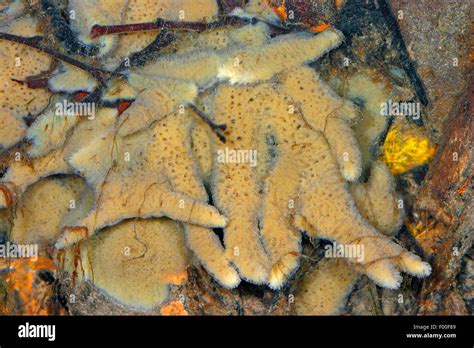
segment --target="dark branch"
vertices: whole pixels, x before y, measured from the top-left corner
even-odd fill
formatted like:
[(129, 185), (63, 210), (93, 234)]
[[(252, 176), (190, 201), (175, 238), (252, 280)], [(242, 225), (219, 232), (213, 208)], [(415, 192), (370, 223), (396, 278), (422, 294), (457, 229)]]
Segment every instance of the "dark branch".
[(157, 30), (161, 30), (165, 28), (172, 30), (190, 30), (199, 32), (226, 25), (236, 24), (237, 22), (242, 23), (242, 20), (235, 17), (226, 17), (224, 19), (209, 23), (201, 22), (183, 22), (166, 20), (159, 18), (155, 22), (151, 22), (106, 26), (98, 25), (94, 25), (91, 30), (90, 37), (95, 38), (104, 35), (146, 31)]
[(291, 24), (282, 24), (280, 25), (255, 18), (250, 19), (246, 19), (233, 16), (228, 16), (213, 22), (186, 22), (165, 20), (160, 18), (153, 22), (138, 23), (106, 26), (100, 25), (94, 25), (91, 30), (90, 37), (95, 38), (104, 35), (158, 30), (166, 28), (170, 30), (190, 30), (198, 32), (231, 25), (255, 24), (260, 21), (265, 23), (281, 32), (286, 32), (301, 28), (298, 27)]

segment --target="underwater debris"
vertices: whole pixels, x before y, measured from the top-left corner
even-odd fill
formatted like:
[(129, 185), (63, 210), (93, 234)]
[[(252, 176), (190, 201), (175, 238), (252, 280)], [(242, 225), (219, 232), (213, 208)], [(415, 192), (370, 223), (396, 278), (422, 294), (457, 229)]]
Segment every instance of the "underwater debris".
[(186, 311), (182, 302), (178, 301), (173, 301), (160, 309), (160, 313), (163, 315), (168, 316), (172, 315), (170, 316), (188, 315), (187, 311)]
[(54, 261), (50, 258), (39, 256), (37, 260), (27, 259), (10, 259), (0, 258), (0, 283), (3, 289), (7, 294), (6, 301), (0, 300), (0, 313), (3, 315), (52, 315), (65, 314), (60, 310), (56, 312), (52, 308), (52, 286), (41, 278), (41, 272), (49, 272), (55, 274), (56, 268)]

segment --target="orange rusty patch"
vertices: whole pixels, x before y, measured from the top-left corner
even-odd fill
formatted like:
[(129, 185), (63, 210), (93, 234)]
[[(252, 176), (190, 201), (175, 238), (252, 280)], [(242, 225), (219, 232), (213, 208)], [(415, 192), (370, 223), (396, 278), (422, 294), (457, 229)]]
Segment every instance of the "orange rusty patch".
[(466, 189), (469, 185), (471, 178), (472, 177), (468, 177), (462, 185), (457, 191), (458, 194), (462, 196), (463, 195), (464, 195)]
[(321, 32), (331, 27), (330, 24), (326, 23), (323, 23), (316, 26), (312, 26), (308, 29), (312, 30), (310, 31)]
[(82, 100), (88, 96), (89, 94), (90, 93), (86, 92), (81, 91), (74, 94), (74, 99), (77, 103), (78, 102)]
[(11, 208), (13, 204), (12, 192), (11, 192), (9, 188), (2, 184), (0, 184), (0, 190), (4, 195), (7, 207), (7, 208)]
[(121, 101), (123, 102), (119, 102), (117, 108), (119, 117), (132, 103), (131, 101)]
[(160, 309), (160, 313), (165, 316), (184, 316), (188, 315), (188, 313), (185, 309), (183, 304), (179, 301), (172, 301), (172, 302), (165, 306)]
[[(39, 256), (37, 260), (30, 258), (20, 259), (22, 258), (14, 259), (0, 258), (0, 269), (6, 269), (10, 270), (0, 277), (4, 279), (7, 293), (6, 304), (4, 308), (0, 308), (0, 313), (9, 314), (34, 315), (49, 315), (46, 304), (47, 296), (48, 287), (36, 280), (36, 271), (44, 269), (48, 269), (54, 272), (56, 268), (52, 259)], [(21, 313), (14, 313), (14, 305), (9, 301), (13, 301), (17, 295), (21, 303)]]
[(277, 7), (273, 9), (274, 11), (280, 19), (280, 20), (285, 21), (288, 19), (288, 16), (285, 5), (284, 4), (282, 5)]
[(281, 21), (286, 21), (288, 18), (288, 16), (286, 8), (286, 0), (282, 0), (282, 1), (281, 5), (277, 6), (274, 6), (271, 2), (271, 0), (267, 0), (263, 3), (267, 6), (272, 9), (277, 16), (278, 16)]
[(175, 285), (180, 285), (184, 283), (187, 279), (187, 273), (186, 271), (178, 274), (168, 274), (163, 276), (162, 279), (165, 282)]

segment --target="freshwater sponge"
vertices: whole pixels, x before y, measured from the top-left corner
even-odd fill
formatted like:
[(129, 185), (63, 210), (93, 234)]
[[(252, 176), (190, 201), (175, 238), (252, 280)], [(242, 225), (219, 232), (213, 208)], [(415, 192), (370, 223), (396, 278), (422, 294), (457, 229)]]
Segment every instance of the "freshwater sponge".
[(359, 113), (358, 109), (349, 101), (341, 98), (334, 92), (322, 81), (314, 70), (308, 67), (299, 67), (284, 74), (280, 79), (284, 93), (290, 95), (295, 107), (300, 108), (306, 121), (310, 124), (313, 129), (323, 132), (339, 165), (342, 174), (346, 180), (353, 181), (357, 179), (361, 172), (361, 157), (359, 148), (353, 132), (350, 126), (351, 121), (357, 120)]
[(340, 45), (343, 38), (342, 34), (336, 30), (328, 30), (316, 35), (305, 33), (287, 34), (271, 40), (259, 50), (251, 49), (236, 49), (231, 51), (224, 57), (223, 62), (219, 69), (217, 76), (222, 82), (228, 80), (231, 84), (245, 84), (268, 80), (278, 73), (296, 66), (315, 60), (332, 49)]
[[(0, 67), (0, 78), (2, 82), (0, 89), (0, 148), (7, 148), (13, 146), (24, 137), (27, 127), (23, 120), (28, 114), (35, 115), (42, 111), (47, 105), (50, 94), (47, 90), (41, 89), (31, 89), (27, 87), (26, 82), (27, 78), (48, 70), (52, 62), (51, 58), (46, 54), (25, 46), (4, 40), (0, 41), (0, 59), (2, 63)], [(27, 37), (37, 36), (42, 34), (40, 30), (38, 21), (31, 17), (27, 16), (17, 20), (13, 21), (5, 26), (0, 26), (0, 31)]]
[(65, 270), (70, 273), (77, 272), (79, 279), (92, 281), (94, 286), (106, 293), (117, 301), (126, 305), (148, 309), (155, 307), (165, 300), (168, 294), (168, 285), (177, 282), (173, 279), (185, 278), (186, 270), (189, 260), (188, 253), (185, 246), (183, 232), (179, 224), (173, 221), (164, 219), (130, 220), (106, 229), (100, 234), (83, 243), (80, 248), (79, 265), (74, 261), (77, 257), (73, 248), (67, 250), (65, 257)]
[(392, 85), (389, 81), (369, 68), (362, 69), (352, 76), (349, 77), (346, 82), (347, 89), (346, 93), (348, 98), (359, 101), (361, 105), (362, 114), (359, 121), (355, 124), (353, 128), (357, 138), (362, 158), (362, 168), (369, 168), (372, 160), (378, 154), (375, 148), (382, 135), (385, 131), (388, 125), (389, 117), (381, 114), (381, 110), (382, 104), (387, 102), (391, 97), (396, 98), (393, 94)]
[[(71, 157), (71, 164), (83, 174), (94, 187), (97, 199), (96, 207), (88, 216), (65, 229), (64, 233), (57, 242), (56, 247), (62, 248), (95, 233), (99, 229), (133, 217), (157, 217), (166, 216), (176, 220), (211, 227), (224, 227), (227, 221), (215, 208), (198, 199), (194, 199), (180, 189), (180, 185), (190, 186), (200, 179), (188, 173), (195, 173), (194, 162), (189, 160), (190, 167), (181, 168), (180, 162), (185, 160), (174, 153), (174, 148), (189, 148), (185, 156), (192, 156), (190, 148), (190, 139), (181, 137), (187, 130), (190, 119), (185, 115), (175, 114), (155, 124), (144, 132), (121, 139), (114, 140), (113, 133), (105, 134), (101, 139), (102, 143), (97, 142), (81, 149)], [(89, 168), (101, 168), (101, 175), (97, 176), (96, 171)], [(117, 156), (115, 161), (110, 156)]]
[(295, 307), (298, 315), (339, 315), (343, 310), (349, 295), (360, 275), (355, 271), (342, 259), (323, 259), (317, 264), (315, 268), (305, 275), (295, 295)]
[(119, 135), (124, 136), (134, 133), (147, 127), (156, 120), (159, 120), (184, 107), (190, 103), (196, 98), (198, 91), (197, 86), (192, 82), (188, 82), (176, 79), (160, 78), (153, 79), (142, 75), (132, 73), (129, 78), (130, 84), (136, 89), (143, 92), (138, 93), (132, 106), (125, 111), (121, 116), (118, 132)]
[[(304, 277), (295, 296), (296, 313), (306, 315), (337, 315), (343, 312), (347, 298), (360, 277), (360, 273), (349, 265), (345, 259), (333, 259), (327, 258), (320, 261), (313, 270), (309, 271)], [(395, 189), (394, 178), (386, 166), (380, 161), (374, 161), (371, 168), (371, 174), (367, 183), (350, 183), (349, 188), (354, 198), (355, 204), (363, 217), (373, 226), (387, 236), (393, 236), (399, 229), (402, 223), (403, 210), (398, 204), (398, 199)]]
[(32, 145), (28, 150), (28, 155), (33, 158), (41, 157), (47, 154), (52, 150), (59, 148), (63, 146), (70, 131), (79, 121), (80, 115), (61, 115), (57, 114), (56, 105), (66, 103), (70, 101), (64, 96), (59, 95), (53, 97), (49, 107), (41, 114), (40, 114), (29, 128), (26, 134), (26, 138), (30, 141)]
[[(224, 243), (229, 257), (244, 279), (257, 283), (267, 283), (273, 288), (280, 288), (297, 267), (300, 250), (300, 236), (295, 227), (313, 236), (337, 241), (342, 244), (363, 244), (365, 248), (365, 260), (349, 260), (351, 265), (365, 273), (381, 286), (392, 288), (399, 286), (400, 278), (397, 269), (423, 275), (429, 274), (429, 265), (420, 261), (410, 269), (404, 266), (408, 252), (375, 230), (360, 214), (345, 182), (325, 134), (308, 124), (306, 113), (297, 111), (288, 112), (294, 96), (282, 93), (289, 91), (277, 83), (248, 86), (221, 86), (215, 95), (213, 114), (217, 122), (229, 124), (227, 144), (214, 142), (214, 154), (231, 149), (237, 151), (257, 151), (258, 159), (255, 168), (248, 162), (235, 163), (214, 161), (213, 200), (218, 208), (228, 217), (229, 223), (224, 230)], [(385, 184), (387, 190), (391, 185)]]
[[(3, 177), (0, 186), (0, 202), (7, 197), (15, 197), (19, 199), (28, 186), (42, 178), (56, 174), (72, 174), (74, 170), (70, 165), (68, 161), (70, 156), (83, 146), (85, 139), (94, 139), (97, 134), (101, 134), (106, 130), (115, 125), (117, 113), (115, 109), (105, 108), (98, 111), (96, 117), (92, 120), (82, 119), (72, 131), (71, 135), (65, 140), (62, 147), (49, 151), (47, 154), (31, 160), (27, 159), (12, 163)], [(43, 133), (41, 137), (49, 133)], [(62, 136), (67, 136), (63, 132)]]
[[(127, 109), (99, 108), (92, 120), (82, 117), (58, 118), (52, 107), (66, 97), (55, 95), (49, 108), (38, 97), (27, 109), (25, 93), (34, 93), (17, 82), (14, 103), (5, 98), (0, 123), (9, 125), (3, 146), (10, 146), (24, 138), (32, 144), (25, 144), (27, 156), (9, 166), (0, 183), (0, 208), (22, 205), (29, 187), (42, 179), (55, 174), (79, 175), (88, 185), (76, 196), (77, 204), (50, 231), (57, 237), (55, 247), (71, 253), (71, 245), (82, 240), (82, 259), (86, 259), (85, 244), (93, 257), (81, 263), (89, 280), (95, 272), (98, 287), (123, 303), (150, 308), (164, 299), (166, 285), (176, 273), (157, 273), (165, 254), (174, 252), (176, 257), (168, 259), (170, 264), (183, 265), (181, 249), (186, 246), (217, 281), (227, 288), (236, 287), (242, 279), (279, 290), (298, 268), (301, 254), (301, 233), (346, 244), (364, 245), (364, 259), (348, 259), (344, 266), (319, 264), (314, 279), (320, 279), (327, 270), (336, 270), (326, 288), (334, 292), (334, 284), (340, 282), (341, 291), (329, 307), (335, 308), (353, 285), (351, 272), (365, 274), (382, 287), (395, 288), (400, 285), (400, 270), (420, 277), (429, 274), (429, 266), (386, 236), (398, 228), (401, 212), (394, 205), (394, 183), (383, 164), (374, 164), (368, 183), (358, 182), (362, 168), (372, 160), (364, 143), (375, 141), (384, 128), (378, 124), (370, 134), (358, 123), (359, 109), (348, 99), (340, 97), (329, 88), (309, 64), (343, 42), (343, 34), (332, 28), (317, 34), (303, 31), (272, 37), (268, 24), (258, 23), (235, 28), (231, 26), (190, 33), (176, 29), (176, 40), (143, 66), (133, 66), (119, 78), (114, 77), (104, 86), (102, 102), (106, 105), (126, 100)], [(93, 25), (120, 24), (154, 20), (156, 16), (172, 20), (211, 22), (217, 19), (218, 8), (215, 0), (189, 1), (118, 1), (110, 12), (111, 2), (75, 1), (67, 3), (77, 16), (70, 23), (85, 48), (98, 48), (100, 61), (95, 66), (112, 70), (127, 56), (142, 49), (156, 37), (158, 31), (91, 38), (90, 30)], [(49, 84), (55, 92), (92, 91), (97, 83), (65, 64), (54, 72)], [(265, 1), (249, 1), (244, 9), (237, 9), (232, 15), (261, 18), (277, 24), (278, 18)], [(361, 106), (364, 116), (379, 97), (354, 93), (350, 99), (365, 99)], [(27, 131), (20, 117), (33, 110), (40, 114)], [(132, 244), (133, 252), (124, 259), (119, 253), (124, 244)], [(224, 228), (223, 245), (212, 228)], [(139, 291), (133, 292), (132, 283), (140, 282)], [(8, 82), (15, 73), (9, 70), (5, 72)], [(374, 88), (373, 79), (366, 78), (368, 87)], [(9, 44), (17, 54), (20, 45)], [(307, 288), (313, 288), (313, 281), (307, 280)], [(177, 242), (177, 228), (182, 239)]]
[(370, 169), (370, 176), (367, 183), (360, 183), (350, 184), (349, 188), (358, 209), (367, 221), (379, 231), (387, 235), (392, 235), (400, 229), (403, 219), (404, 212), (403, 203), (398, 196), (395, 189), (395, 179), (386, 165), (381, 160), (374, 161)]
[(33, 185), (29, 187), (18, 203), (11, 233), (11, 239), (16, 243), (21, 243), (26, 244), (35, 243), (44, 246), (54, 243), (61, 232), (63, 220), (68, 211), (75, 209), (76, 203), (85, 187), (83, 179), (78, 177), (71, 176), (62, 178), (56, 177), (47, 178), (37, 182)]
[(93, 26), (97, 24), (106, 25), (117, 25), (122, 23), (125, 9), (128, 1), (126, 0), (103, 1), (97, 0), (70, 0), (68, 3), (68, 9), (70, 16), (71, 28), (78, 36), (79, 40), (89, 45), (98, 47), (98, 56), (104, 56), (110, 53), (116, 45), (118, 38), (112, 35), (105, 35), (98, 38), (91, 38), (91, 30)]
[(59, 92), (72, 93), (80, 91), (85, 92), (92, 92), (97, 86), (97, 82), (87, 73), (83, 70), (65, 63), (63, 63), (54, 73), (48, 80), (48, 86), (51, 91), (55, 92)]
[(0, 146), (4, 148), (8, 148), (14, 145), (23, 138), (26, 132), (27, 128), (23, 120), (22, 120), (13, 112), (5, 108), (0, 108)]

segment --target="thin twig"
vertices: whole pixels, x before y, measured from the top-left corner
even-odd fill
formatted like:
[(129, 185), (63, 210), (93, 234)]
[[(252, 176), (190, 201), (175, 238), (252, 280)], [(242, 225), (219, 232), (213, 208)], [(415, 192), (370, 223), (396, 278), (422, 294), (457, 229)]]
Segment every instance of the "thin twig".
[(228, 16), (213, 22), (189, 22), (165, 20), (166, 19), (159, 18), (154, 22), (135, 23), (127, 24), (104, 26), (106, 25), (94, 25), (91, 30), (90, 37), (95, 38), (104, 35), (149, 31), (161, 30), (165, 28), (172, 30), (190, 30), (198, 32), (231, 25), (254, 24), (258, 22), (262, 22), (280, 31), (287, 32), (296, 29), (305, 29), (291, 24), (279, 24), (268, 22), (264, 20), (256, 18), (242, 18), (234, 16)]
[(101, 25), (94, 25), (91, 30), (90, 37), (95, 38), (104, 35), (137, 32), (156, 30), (161, 30), (165, 28), (173, 30), (190, 30), (199, 32), (214, 28), (238, 23), (242, 23), (242, 20), (235, 17), (226, 17), (223, 19), (208, 23), (204, 22), (192, 22), (172, 21), (159, 18), (154, 22), (150, 22), (126, 24), (105, 26)]

